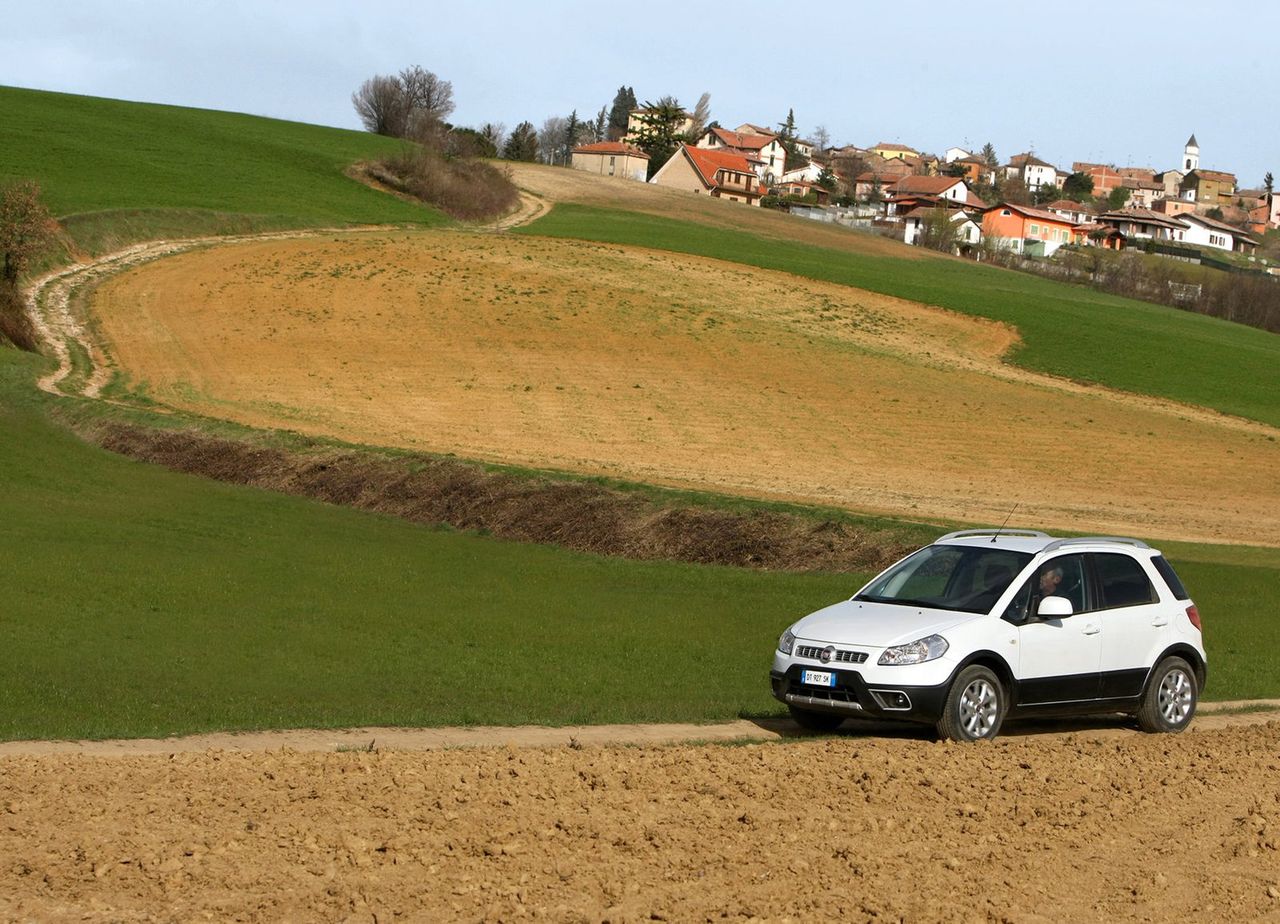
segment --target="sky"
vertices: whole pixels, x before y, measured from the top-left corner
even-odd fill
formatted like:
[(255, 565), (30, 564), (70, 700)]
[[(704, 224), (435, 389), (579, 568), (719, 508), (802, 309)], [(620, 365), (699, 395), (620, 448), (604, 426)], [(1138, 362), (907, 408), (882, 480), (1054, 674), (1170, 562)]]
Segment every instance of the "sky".
[(635, 4), (548, 0), (537, 3), (488, 0), (350, 2), (245, 0), (6, 2), (0, 45), (0, 84), (240, 112), (358, 129), (350, 94), (367, 78), (417, 64), (453, 83), (456, 125), (540, 123), (575, 110), (589, 119), (626, 84), (641, 102), (670, 94), (691, 108), (703, 92), (710, 93), (712, 117), (726, 125), (780, 123), (792, 109), (802, 134), (824, 125), (835, 144), (893, 141), (938, 154), (955, 145), (976, 151), (989, 140), (1002, 160), (1027, 150), (1065, 170), (1076, 160), (1173, 169), (1190, 134), (1197, 135), (1203, 167), (1235, 172), (1242, 187), (1259, 187), (1265, 172), (1280, 169), (1280, 117), (1274, 105), (1280, 83), (1280, 4), (1218, 0), (1209, 8), (1182, 0), (1078, 0), (1072, 3), (957, 2), (736, 3), (710, 6), (658, 0)]

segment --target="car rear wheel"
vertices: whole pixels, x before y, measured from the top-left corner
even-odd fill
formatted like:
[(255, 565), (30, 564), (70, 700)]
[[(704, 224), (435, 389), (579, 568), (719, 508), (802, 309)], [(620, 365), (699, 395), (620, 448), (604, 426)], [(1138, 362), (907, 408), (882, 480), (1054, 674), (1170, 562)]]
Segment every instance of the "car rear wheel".
[(833, 713), (820, 712), (802, 709), (794, 706), (788, 706), (793, 720), (804, 729), (817, 732), (833, 732), (844, 722), (845, 716)]
[(971, 665), (958, 674), (949, 691), (942, 716), (936, 727), (941, 738), (957, 741), (991, 740), (997, 735), (1007, 710), (1007, 699), (1002, 683), (993, 671), (980, 665)]
[(1198, 687), (1195, 672), (1184, 658), (1174, 656), (1162, 660), (1152, 674), (1137, 713), (1137, 718), (1144, 731), (1155, 733), (1175, 733), (1186, 729), (1194, 715), (1198, 701)]

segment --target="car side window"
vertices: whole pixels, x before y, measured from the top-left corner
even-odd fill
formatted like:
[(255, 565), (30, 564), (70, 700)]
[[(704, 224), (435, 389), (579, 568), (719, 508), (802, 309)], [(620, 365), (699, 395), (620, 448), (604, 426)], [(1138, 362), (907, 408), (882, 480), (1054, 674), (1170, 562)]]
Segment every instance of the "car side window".
[(1003, 619), (1016, 625), (1022, 625), (1034, 614), (1041, 599), (1049, 595), (1065, 597), (1071, 602), (1074, 614), (1087, 611), (1089, 598), (1083, 554), (1076, 554), (1057, 557), (1043, 563), (1020, 589), (1002, 615)]
[(1099, 582), (1101, 606), (1105, 608), (1114, 608), (1147, 604), (1157, 602), (1157, 597), (1153, 586), (1142, 566), (1130, 555), (1111, 553), (1096, 553), (1093, 558)]

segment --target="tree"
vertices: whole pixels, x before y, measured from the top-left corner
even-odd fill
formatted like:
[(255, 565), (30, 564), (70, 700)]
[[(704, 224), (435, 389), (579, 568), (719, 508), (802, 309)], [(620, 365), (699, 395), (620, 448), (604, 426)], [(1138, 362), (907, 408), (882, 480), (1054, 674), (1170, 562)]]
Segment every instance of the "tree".
[(396, 137), (424, 139), (439, 132), (442, 123), (454, 110), (452, 84), (418, 65), (414, 65), (393, 76), (377, 75), (365, 81), (352, 96), (352, 103), (366, 130), (374, 133)]
[(942, 206), (935, 206), (924, 219), (916, 243), (921, 246), (942, 252), (951, 253), (959, 242), (959, 228), (950, 211)]
[(1077, 202), (1081, 202), (1092, 196), (1094, 188), (1094, 178), (1088, 174), (1081, 172), (1074, 172), (1065, 179), (1062, 190), (1065, 197)]
[(1017, 175), (998, 180), (997, 187), (999, 199), (1013, 204), (1026, 205), (1031, 204), (1031, 195), (1026, 183)]
[(630, 113), (637, 108), (637, 101), (632, 88), (623, 85), (617, 92), (609, 112), (608, 123), (608, 140), (621, 140), (626, 134), (628, 129)]
[(649, 178), (668, 161), (678, 148), (682, 138), (679, 127), (688, 115), (674, 97), (664, 96), (655, 103), (646, 102), (637, 116), (638, 127), (631, 143), (649, 155)]
[(406, 112), (404, 108), (404, 98), (398, 79), (393, 76), (378, 75), (365, 81), (352, 96), (352, 103), (366, 131), (381, 135), (403, 138), (406, 122)]
[(979, 156), (989, 167), (994, 168), (999, 167), (999, 160), (995, 149), (991, 143), (988, 142), (983, 145)]
[(504, 149), (506, 137), (506, 127), (502, 122), (495, 123), (486, 123), (479, 128), (479, 133), (491, 144), (496, 152), (500, 152)]
[(56, 225), (42, 201), (40, 185), (32, 180), (21, 180), (9, 184), (0, 189), (0, 255), (4, 259), (0, 270), (0, 280), (12, 287), (16, 287), (20, 276), (27, 270), (33, 257), (51, 243)]
[(566, 132), (567, 120), (560, 116), (551, 116), (544, 120), (542, 127), (538, 132), (538, 155), (541, 162), (553, 165), (561, 161), (563, 156), (563, 145)]
[(608, 115), (606, 107), (602, 107), (597, 114), (594, 124), (591, 126), (592, 130), (592, 140), (595, 142), (601, 142), (606, 140), (608, 127)]
[(1062, 191), (1058, 186), (1050, 184), (1043, 184), (1034, 191), (1033, 200), (1035, 204), (1042, 204), (1052, 202), (1062, 198)]
[(523, 121), (517, 125), (508, 138), (503, 148), (502, 155), (505, 159), (517, 161), (532, 162), (538, 159), (539, 149), (537, 133), (530, 121)]
[(817, 185), (829, 191), (834, 191), (837, 186), (836, 175), (829, 167), (824, 165), (821, 170), (817, 181)]
[(785, 120), (779, 124), (780, 131), (779, 136), (780, 140), (785, 141), (795, 141), (797, 137), (797, 128), (793, 109), (789, 109), (788, 114)]
[(710, 92), (704, 92), (699, 98), (690, 117), (691, 123), (685, 134), (686, 140), (690, 143), (694, 143), (705, 133), (707, 125), (710, 119)]
[(574, 109), (565, 123), (564, 136), (562, 143), (562, 163), (566, 165), (571, 164), (572, 150), (577, 145), (579, 135), (585, 126), (580, 122)]
[(1208, 218), (1220, 221), (1224, 219), (1224, 215), (1223, 210), (1219, 207), (1215, 206), (1207, 211), (1205, 214)]
[(810, 134), (814, 147), (815, 154), (820, 156), (825, 155), (831, 144), (830, 134), (824, 125), (819, 125), (814, 128)]
[(1264, 175), (1263, 186), (1267, 194), (1273, 194), (1273, 174), (1269, 171)]
[(1114, 210), (1119, 210), (1124, 208), (1130, 196), (1130, 190), (1126, 187), (1120, 186), (1113, 189), (1107, 197), (1106, 203), (1109, 209)]

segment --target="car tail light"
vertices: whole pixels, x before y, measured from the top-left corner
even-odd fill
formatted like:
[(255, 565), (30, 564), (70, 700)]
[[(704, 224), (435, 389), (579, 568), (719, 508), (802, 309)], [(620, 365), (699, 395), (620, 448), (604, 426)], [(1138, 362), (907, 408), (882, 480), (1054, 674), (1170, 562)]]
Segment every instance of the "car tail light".
[(1198, 630), (1202, 631), (1201, 620), (1196, 606), (1193, 604), (1186, 608), (1186, 615), (1193, 626)]

